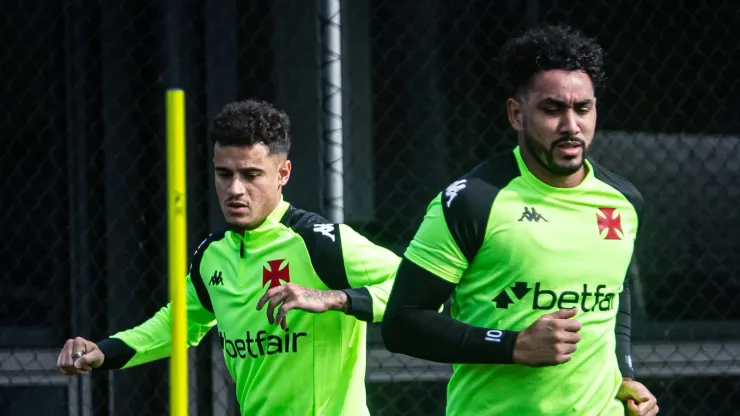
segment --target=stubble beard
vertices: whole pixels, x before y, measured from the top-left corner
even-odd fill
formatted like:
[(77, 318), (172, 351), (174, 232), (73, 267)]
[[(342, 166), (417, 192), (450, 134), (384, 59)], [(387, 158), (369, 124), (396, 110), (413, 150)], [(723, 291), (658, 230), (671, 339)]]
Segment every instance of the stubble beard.
[[(584, 141), (578, 138), (568, 137), (564, 137), (554, 141), (548, 149), (537, 141), (525, 128), (522, 132), (524, 140), (524, 144), (528, 152), (536, 161), (539, 165), (552, 174), (556, 176), (569, 176), (579, 171), (584, 166), (584, 162), (587, 156), (587, 148)], [(570, 163), (566, 165), (558, 164), (555, 159), (554, 153), (558, 144), (569, 140), (574, 140), (580, 142), (582, 146), (582, 154), (579, 163)]]

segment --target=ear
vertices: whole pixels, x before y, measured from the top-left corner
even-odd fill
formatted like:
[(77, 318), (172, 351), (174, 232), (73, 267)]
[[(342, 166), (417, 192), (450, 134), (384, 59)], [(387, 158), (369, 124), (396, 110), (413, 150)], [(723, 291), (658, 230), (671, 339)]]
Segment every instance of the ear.
[(522, 130), (523, 122), (522, 120), (523, 108), (522, 109), (523, 104), (514, 98), (509, 98), (506, 103), (508, 119), (513, 129), (518, 132)]
[(292, 168), (292, 164), (291, 161), (286, 159), (279, 165), (278, 170), (278, 177), (280, 186), (285, 186), (289, 180)]

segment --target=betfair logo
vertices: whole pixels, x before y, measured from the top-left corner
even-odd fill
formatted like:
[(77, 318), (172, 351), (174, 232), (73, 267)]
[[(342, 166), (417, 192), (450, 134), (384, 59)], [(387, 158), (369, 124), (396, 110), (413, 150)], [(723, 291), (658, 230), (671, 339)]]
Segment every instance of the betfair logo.
[[(508, 309), (508, 306), (515, 302), (505, 289), (494, 298), (492, 300), (496, 305), (496, 309)], [(515, 285), (509, 287), (511, 291), (517, 301), (522, 299), (525, 295), (531, 291), (531, 290), (525, 282), (515, 282)]]
[(261, 356), (285, 353), (298, 352), (299, 348), (299, 339), (308, 335), (304, 332), (286, 332), (283, 337), (275, 335), (267, 335), (266, 330), (258, 330), (255, 337), (250, 331), (246, 331), (244, 338), (232, 340), (226, 338), (225, 333), (219, 331), (219, 335), (221, 343), (222, 349), (227, 356), (231, 358), (246, 358), (248, 354), (252, 358), (257, 358)]
[(530, 207), (525, 207), (521, 217), (518, 221), (522, 221), (525, 219), (530, 222), (538, 222), (541, 220), (545, 222), (548, 222), (543, 216), (538, 213), (534, 207), (528, 208)]
[(222, 271), (214, 271), (214, 273), (212, 277), (211, 277), (209, 281), (209, 285), (214, 286), (223, 285)]
[[(535, 283), (531, 306), (533, 310), (569, 309), (567, 308), (579, 307), (581, 312), (602, 311), (608, 311), (614, 309), (614, 300), (617, 294), (609, 292), (604, 292), (606, 285), (597, 285), (596, 290), (592, 292), (589, 288), (588, 284), (583, 284), (583, 289), (581, 292), (573, 291), (564, 291), (559, 293), (555, 291), (543, 288), (540, 282)], [(508, 309), (509, 306), (521, 300), (533, 290), (524, 282), (515, 282), (515, 285), (511, 286), (500, 293), (492, 299), (497, 309)]]

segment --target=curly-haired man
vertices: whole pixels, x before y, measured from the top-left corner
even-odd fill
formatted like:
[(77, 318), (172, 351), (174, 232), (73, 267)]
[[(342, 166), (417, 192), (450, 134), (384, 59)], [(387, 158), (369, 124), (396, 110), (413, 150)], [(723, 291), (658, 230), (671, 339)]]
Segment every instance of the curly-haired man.
[[(364, 380), (365, 370), (366, 322), (377, 322), (381, 319), (400, 259), (389, 250), (376, 246), (344, 224), (332, 224), (315, 214), (298, 209), (283, 199), (282, 190), (290, 176), (290, 123), (287, 115), (266, 102), (248, 100), (228, 104), (214, 120), (210, 134), (213, 141), (216, 191), (228, 228), (208, 235), (195, 252), (187, 279), (188, 344), (195, 345), (217, 324), (226, 365), (236, 384), (236, 394), (243, 415), (367, 415)], [(170, 352), (170, 309), (168, 304), (146, 322), (96, 343), (80, 337), (68, 340), (59, 355), (57, 364), (64, 374), (84, 374), (94, 369), (123, 369), (167, 357)]]
[[(447, 414), (456, 415), (623, 415), (626, 408), (630, 414), (651, 415), (658, 413), (656, 401), (643, 385), (635, 381), (630, 356), (630, 318), (629, 271), (641, 219), (643, 199), (633, 185), (587, 158), (596, 125), (596, 91), (604, 81), (602, 49), (595, 42), (562, 25), (533, 29), (511, 40), (501, 49), (500, 73), (510, 95), (506, 103), (508, 118), (518, 137), (518, 146), (512, 151), (493, 156), (444, 189), (429, 205), (424, 220), (402, 258), (383, 322), (383, 338), (389, 350), (455, 366), (448, 388)], [(451, 295), (451, 316), (437, 313), (438, 307)]]

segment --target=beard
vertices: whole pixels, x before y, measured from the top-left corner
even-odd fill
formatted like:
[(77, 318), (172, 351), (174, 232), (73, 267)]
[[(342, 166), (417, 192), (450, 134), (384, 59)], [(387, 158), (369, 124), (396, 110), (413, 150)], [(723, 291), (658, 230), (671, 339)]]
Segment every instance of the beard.
[[(549, 149), (536, 140), (528, 131), (525, 126), (522, 132), (526, 149), (541, 166), (548, 171), (557, 176), (568, 176), (577, 172), (584, 166), (584, 162), (587, 156), (588, 149), (584, 140), (571, 136), (562, 137), (556, 140), (551, 143)], [(582, 151), (581, 159), (558, 160), (555, 156), (555, 152), (559, 144), (570, 141), (577, 142), (581, 145)]]

